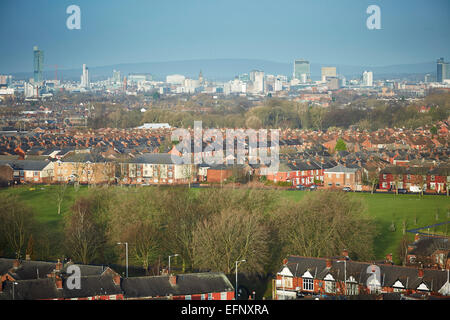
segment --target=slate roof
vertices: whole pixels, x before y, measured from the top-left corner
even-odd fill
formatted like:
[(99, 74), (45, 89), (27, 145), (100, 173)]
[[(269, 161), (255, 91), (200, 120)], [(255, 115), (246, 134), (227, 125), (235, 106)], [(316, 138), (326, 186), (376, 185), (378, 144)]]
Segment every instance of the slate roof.
[(49, 161), (29, 160), (0, 160), (0, 165), (4, 165), (7, 164), (11, 166), (14, 170), (22, 170), (39, 171), (43, 170), (50, 162)]
[(348, 173), (353, 173), (357, 171), (359, 169), (355, 168), (348, 168), (340, 164), (332, 168), (327, 169), (326, 168), (325, 173), (331, 172), (330, 173), (334, 172), (341, 173), (341, 172)]
[(222, 273), (205, 273), (185, 274), (177, 275), (176, 285), (172, 285), (169, 281), (169, 276), (141, 277), (122, 279), (122, 288), (126, 298), (141, 298), (146, 297), (187, 295), (217, 292), (222, 292), (233, 291), (234, 289), (227, 277)]
[(411, 244), (413, 248), (409, 253), (410, 254), (420, 256), (429, 256), (437, 250), (450, 250), (450, 243), (449, 238), (422, 237)]
[[(431, 290), (437, 292), (447, 281), (447, 271), (428, 269), (424, 269), (424, 277), (419, 277), (417, 268), (397, 266), (386, 264), (376, 264), (380, 269), (381, 279), (379, 279), (383, 287), (392, 287), (398, 279), (406, 289), (411, 289), (415, 290), (423, 283)], [(288, 256), (287, 266), (291, 273), (296, 277), (302, 277), (307, 270), (314, 278), (322, 280), (330, 273), (336, 281), (344, 281), (345, 267), (344, 263), (336, 260), (331, 260), (332, 264), (331, 268), (326, 268), (326, 258), (316, 258), (293, 256)], [(372, 275), (366, 271), (372, 263), (357, 262), (349, 260), (346, 262), (347, 282), (351, 275), (356, 282), (362, 285), (366, 285), (366, 281)], [(284, 265), (280, 270), (280, 272), (284, 269)]]

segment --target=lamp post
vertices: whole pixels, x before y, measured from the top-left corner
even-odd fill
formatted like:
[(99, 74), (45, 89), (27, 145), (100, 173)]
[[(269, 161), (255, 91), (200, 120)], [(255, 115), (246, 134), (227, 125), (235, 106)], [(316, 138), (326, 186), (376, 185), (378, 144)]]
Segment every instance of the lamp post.
[(239, 260), (235, 262), (236, 270), (236, 283), (235, 287), (236, 285), (235, 292), (235, 300), (239, 299), (238, 298), (238, 263), (245, 262), (246, 262), (245, 258), (244, 260)]
[(347, 259), (346, 261), (345, 257), (343, 261), (337, 260), (338, 263), (343, 262), (344, 262), (344, 285), (345, 289), (344, 290), (344, 294), (347, 295), (347, 291), (346, 280), (347, 279), (346, 272), (346, 263)]
[(128, 244), (127, 242), (121, 243), (123, 242), (119, 242), (116, 244), (120, 245), (124, 244), (126, 249), (126, 278), (128, 278)]
[(168, 272), (170, 276), (170, 271), (171, 261), (171, 257), (175, 257), (180, 255), (179, 254), (175, 254), (173, 255), (169, 255), (169, 261)]
[(13, 300), (15, 300), (15, 285), (19, 284), (16, 282), (12, 282), (13, 293), (12, 297), (13, 295)]

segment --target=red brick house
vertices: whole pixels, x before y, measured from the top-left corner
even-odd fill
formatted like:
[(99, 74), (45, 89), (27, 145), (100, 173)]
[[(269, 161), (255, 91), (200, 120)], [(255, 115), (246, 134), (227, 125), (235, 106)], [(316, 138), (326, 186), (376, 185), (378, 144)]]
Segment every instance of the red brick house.
[[(284, 262), (276, 277), (275, 289), (276, 299), (295, 299), (302, 296), (349, 296), (398, 292), (409, 294), (417, 294), (439, 296), (450, 296), (450, 285), (446, 271), (396, 266), (390, 261), (375, 264), (351, 261), (346, 257), (329, 259), (294, 256), (289, 256)], [(391, 259), (391, 255), (386, 258)]]

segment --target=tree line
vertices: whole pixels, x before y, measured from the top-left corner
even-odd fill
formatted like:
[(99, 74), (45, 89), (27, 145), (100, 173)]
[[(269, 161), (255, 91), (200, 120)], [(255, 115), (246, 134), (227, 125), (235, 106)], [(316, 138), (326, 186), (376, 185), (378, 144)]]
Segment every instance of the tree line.
[(124, 264), (124, 250), (117, 243), (129, 242), (129, 264), (142, 267), (148, 274), (156, 275), (167, 263), (167, 256), (179, 253), (177, 260), (171, 261), (184, 271), (220, 271), (231, 274), (236, 260), (247, 260), (240, 268), (246, 272), (270, 273), (276, 270), (284, 256), (290, 254), (315, 257), (337, 256), (345, 247), (354, 259), (367, 260), (374, 258), (373, 241), (377, 233), (374, 223), (369, 217), (364, 203), (342, 192), (320, 191), (309, 193), (299, 201), (281, 201), (274, 190), (208, 188), (204, 190), (195, 190), (184, 187), (118, 188), (91, 188), (89, 194), (80, 196), (74, 202), (69, 212), (65, 213), (59, 236), (55, 237), (48, 234), (36, 220), (32, 210), (24, 205), (14, 196), (0, 194), (0, 255), (23, 258), (26, 253), (34, 259), (46, 260), (67, 257), (78, 263), (111, 264), (115, 263)]
[[(136, 127), (146, 122), (168, 123), (172, 126), (179, 127), (193, 127), (194, 120), (201, 120), (204, 127), (217, 128), (282, 128), (324, 130), (335, 127), (347, 128), (354, 125), (362, 129), (373, 130), (389, 127), (403, 127), (413, 129), (447, 119), (450, 115), (450, 93), (434, 93), (421, 100), (412, 102), (404, 101), (383, 101), (365, 97), (353, 101), (345, 105), (334, 102), (327, 108), (294, 101), (268, 98), (254, 106), (248, 103), (244, 103), (241, 98), (214, 101), (203, 98), (195, 98), (185, 101), (175, 101), (169, 100), (165, 106), (163, 99), (151, 105), (145, 113), (141, 113), (138, 109), (131, 109), (115, 105), (101, 104), (96, 108), (88, 123), (90, 127), (95, 128), (109, 127), (122, 128)], [(422, 105), (431, 107), (429, 111), (424, 113), (419, 110)]]

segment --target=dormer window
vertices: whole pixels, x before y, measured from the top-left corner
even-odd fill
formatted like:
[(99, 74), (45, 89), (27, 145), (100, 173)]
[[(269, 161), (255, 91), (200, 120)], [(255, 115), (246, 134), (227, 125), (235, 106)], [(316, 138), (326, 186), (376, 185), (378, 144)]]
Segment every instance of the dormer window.
[(324, 278), (325, 282), (325, 292), (330, 293), (336, 293), (336, 283), (332, 275), (330, 274), (329, 274)]
[(308, 291), (314, 291), (314, 284), (313, 277), (309, 271), (307, 271), (302, 275), (303, 285), (303, 290)]
[(394, 283), (393, 288), (394, 292), (401, 292), (405, 291), (405, 288), (403, 284), (398, 280)]

